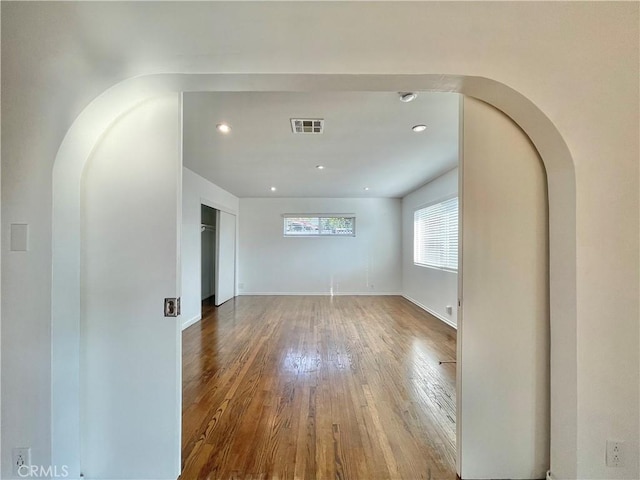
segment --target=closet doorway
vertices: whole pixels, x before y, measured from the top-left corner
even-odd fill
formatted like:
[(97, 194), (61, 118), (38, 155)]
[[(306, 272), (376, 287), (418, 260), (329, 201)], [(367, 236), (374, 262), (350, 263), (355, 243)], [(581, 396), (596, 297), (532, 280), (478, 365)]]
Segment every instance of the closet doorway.
[(203, 305), (212, 306), (218, 306), (235, 296), (235, 254), (236, 232), (236, 216), (226, 212), (201, 204), (201, 298)]
[(205, 205), (201, 205), (201, 299), (204, 304), (211, 305), (215, 305), (216, 249), (216, 236), (217, 210)]

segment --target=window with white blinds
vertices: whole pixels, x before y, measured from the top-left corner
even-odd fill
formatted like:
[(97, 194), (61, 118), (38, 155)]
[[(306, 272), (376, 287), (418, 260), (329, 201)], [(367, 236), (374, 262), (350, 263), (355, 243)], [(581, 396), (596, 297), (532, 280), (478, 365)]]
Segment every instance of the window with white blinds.
[(455, 197), (414, 211), (414, 264), (419, 265), (457, 271), (458, 265), (458, 198)]

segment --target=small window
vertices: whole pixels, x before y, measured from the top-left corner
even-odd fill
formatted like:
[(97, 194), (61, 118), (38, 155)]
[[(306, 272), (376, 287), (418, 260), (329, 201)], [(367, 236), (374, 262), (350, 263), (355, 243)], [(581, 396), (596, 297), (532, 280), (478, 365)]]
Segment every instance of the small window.
[(458, 198), (455, 197), (414, 211), (414, 264), (424, 266), (456, 271), (458, 267)]
[(355, 216), (341, 215), (293, 216), (295, 215), (284, 215), (284, 236), (355, 236)]

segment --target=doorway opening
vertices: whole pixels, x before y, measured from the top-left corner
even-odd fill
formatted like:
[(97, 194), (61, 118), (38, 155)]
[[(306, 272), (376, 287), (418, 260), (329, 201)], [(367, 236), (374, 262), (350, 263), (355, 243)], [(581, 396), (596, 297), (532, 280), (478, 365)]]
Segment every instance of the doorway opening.
[(216, 232), (217, 210), (205, 205), (201, 205), (201, 293), (202, 311), (204, 312), (206, 307), (215, 306), (216, 276), (217, 269), (216, 258), (216, 245), (217, 241)]
[[(69, 132), (58, 153), (54, 170), (56, 201), (54, 205), (54, 224), (69, 228), (54, 228), (54, 275), (53, 330), (69, 332), (66, 337), (54, 340), (54, 366), (53, 407), (55, 412), (64, 412), (55, 418), (67, 419), (72, 428), (61, 429), (54, 425), (54, 458), (66, 460), (57, 463), (77, 463), (76, 432), (79, 421), (77, 403), (69, 392), (77, 391), (78, 375), (69, 375), (67, 368), (79, 354), (81, 342), (76, 350), (68, 348), (68, 343), (79, 336), (79, 312), (73, 309), (75, 292), (79, 291), (79, 276), (71, 274), (80, 269), (79, 256), (74, 255), (79, 243), (71, 241), (80, 237), (80, 223), (76, 216), (80, 199), (69, 186), (80, 176), (73, 173), (82, 168), (99, 136), (132, 102), (124, 93), (139, 91), (139, 83), (150, 86), (149, 91), (175, 91), (176, 87), (168, 78), (149, 76), (122, 83), (92, 104)], [(552, 337), (562, 339), (575, 332), (575, 199), (574, 172), (571, 156), (560, 134), (539, 109), (519, 93), (493, 80), (475, 77), (422, 75), (385, 77), (381, 76), (318, 76), (290, 75), (278, 77), (284, 88), (295, 90), (302, 85), (311, 90), (347, 89), (356, 82), (378, 81), (378, 87), (398, 90), (408, 83), (432, 90), (447, 91), (456, 90), (490, 103), (507, 113), (527, 132), (545, 160), (549, 174), (549, 201), (555, 214), (551, 216), (552, 230), (562, 231), (564, 235), (550, 235), (551, 258), (565, 260), (551, 262), (551, 292), (561, 291), (563, 295), (554, 296), (550, 309), (553, 322)], [(575, 410), (574, 402), (576, 370), (574, 364), (557, 360), (570, 356), (576, 345), (563, 344), (560, 351), (557, 347), (550, 353), (556, 356), (556, 367), (552, 371), (552, 390), (556, 399), (552, 417), (552, 426), (561, 418), (570, 417)], [(199, 75), (185, 88), (216, 91), (223, 89), (221, 79), (234, 81), (240, 90), (254, 88), (268, 90), (274, 81), (259, 76)], [(554, 451), (556, 461), (564, 451), (575, 456), (575, 443), (556, 441)], [(569, 424), (565, 431), (575, 431), (575, 422)], [(137, 462), (148, 466), (154, 462)], [(153, 449), (155, 459), (160, 457)]]
[[(326, 401), (329, 409), (316, 411), (318, 423), (332, 418), (340, 432), (358, 432), (356, 412), (334, 420), (333, 411), (358, 411), (357, 405), (337, 406), (344, 391), (328, 383), (334, 358), (344, 356), (344, 368), (371, 363), (364, 352), (381, 351), (370, 336), (350, 337), (348, 330), (378, 332), (375, 337), (410, 355), (392, 366), (401, 354), (385, 359), (386, 374), (397, 381), (392, 399), (385, 388), (373, 389), (372, 369), (360, 368), (369, 388), (365, 396), (381, 419), (376, 438), (384, 452), (385, 443), (408, 446), (399, 405), (408, 401), (415, 428), (410, 434), (426, 442), (419, 447), (424, 456), (388, 454), (383, 467), (376, 463), (380, 457), (359, 435), (342, 434), (352, 443), (363, 443), (362, 457), (340, 460), (344, 469), (359, 465), (385, 470), (393, 478), (397, 465), (413, 460), (419, 471), (430, 468), (442, 475), (483, 476), (493, 450), (482, 451), (480, 435), (492, 428), (513, 436), (513, 424), (530, 433), (535, 456), (515, 451), (511, 462), (495, 475), (521, 475), (521, 470), (543, 476), (548, 466), (548, 373), (547, 225), (545, 176), (536, 150), (513, 122), (490, 105), (451, 93), (420, 92), (409, 106), (393, 92), (196, 92), (183, 94), (183, 166), (213, 190), (221, 189), (239, 198), (241, 263), (238, 269), (238, 285), (244, 297), (234, 303), (235, 311), (203, 315), (202, 332), (220, 339), (215, 364), (224, 370), (236, 368), (246, 359), (223, 353), (246, 332), (258, 335), (239, 342), (257, 356), (247, 359), (258, 364), (238, 371), (251, 375), (217, 400), (197, 419), (190, 408), (191, 391), (183, 397), (186, 408), (183, 459), (190, 475), (205, 475), (207, 468), (235, 471), (263, 472), (269, 469), (267, 456), (254, 465), (252, 455), (235, 464), (230, 459), (246, 455), (240, 433), (255, 426), (255, 420), (272, 421), (281, 414), (267, 409), (288, 398), (287, 424), (298, 425), (301, 408), (310, 401)], [(488, 371), (494, 372), (496, 380), (525, 397), (511, 419), (500, 408), (517, 409), (506, 401), (494, 399), (492, 391), (474, 381)], [(323, 117), (324, 130), (301, 138), (288, 122), (294, 111)], [(253, 430), (254, 442), (267, 451), (304, 440), (294, 429), (275, 442), (265, 431)], [(507, 337), (523, 344), (516, 353), (508, 342), (494, 355), (484, 350), (498, 341), (495, 332), (509, 330), (516, 313), (518, 332)], [(210, 416), (224, 405), (241, 412), (254, 411), (250, 426), (242, 415), (222, 415), (223, 428), (209, 432)], [(399, 305), (380, 303), (380, 308), (400, 311), (385, 317), (359, 315), (376, 302), (372, 295), (399, 297)], [(458, 209), (467, 221), (467, 242), (460, 242), (466, 260), (464, 285), (458, 267)], [(472, 320), (464, 332), (473, 331), (472, 340), (454, 350), (460, 327), (462, 290), (466, 290), (465, 312)], [(429, 321), (420, 317), (416, 331), (404, 320), (412, 302), (425, 316), (449, 326), (420, 330)], [(205, 436), (209, 444), (233, 446), (229, 457), (215, 456), (192, 440)], [(349, 235), (333, 233), (322, 221), (331, 218), (353, 219)], [(211, 135), (206, 126), (231, 117), (234, 131)], [(238, 396), (236, 391), (253, 388), (256, 382), (274, 397)], [(525, 282), (507, 265), (533, 264)], [(314, 449), (334, 438), (330, 431), (315, 431)], [(462, 416), (476, 421), (462, 434), (456, 431)], [(467, 379), (466, 395), (456, 398), (455, 383)], [(519, 355), (505, 371), (504, 351)], [(315, 357), (317, 370), (304, 370), (305, 359)], [(486, 284), (478, 279), (488, 276), (508, 281)], [(510, 306), (504, 313), (491, 310), (500, 301)], [(326, 399), (316, 393), (328, 387), (335, 395)], [(316, 471), (331, 471), (331, 464), (315, 463)], [(413, 340), (404, 344), (387, 330), (392, 323), (399, 338)], [(536, 378), (534, 385), (519, 381), (520, 376)], [(185, 337), (184, 352), (197, 351)], [(320, 340), (312, 334), (316, 328), (327, 332)], [(476, 397), (492, 407), (478, 410)], [(216, 377), (219, 371), (205, 370), (204, 378)], [(494, 248), (497, 236), (505, 243), (499, 251)], [(345, 341), (348, 337), (361, 346), (360, 351)], [(362, 379), (353, 377), (345, 383), (359, 385)], [(289, 378), (282, 390), (269, 390)], [(342, 315), (359, 304), (363, 310)], [(316, 298), (311, 295), (331, 298), (326, 304)], [(197, 359), (185, 357), (185, 363), (195, 364)], [(408, 470), (402, 475), (409, 478), (417, 472)], [(465, 191), (466, 202), (455, 201)], [(455, 361), (465, 358), (464, 370)], [(195, 383), (186, 371), (186, 384)], [(470, 453), (464, 458), (460, 444)], [(226, 380), (216, 390), (228, 388)]]
[[(202, 248), (202, 322), (183, 333), (183, 475), (203, 478), (211, 472), (280, 475), (290, 467), (333, 477), (339, 467), (356, 478), (414, 478), (427, 471), (440, 478), (456, 477), (456, 330), (458, 283), (454, 258), (447, 263), (449, 271), (415, 255), (414, 223), (417, 211), (459, 194), (459, 94), (420, 92), (409, 104), (396, 92), (188, 92), (183, 94), (183, 163), (186, 179), (183, 204), (189, 206), (187, 186), (197, 183), (212, 199), (220, 196), (222, 190), (239, 198), (239, 248), (238, 287), (242, 296), (219, 309), (209, 305), (221, 303), (216, 292), (211, 303), (208, 272), (210, 247), (203, 231)], [(325, 118), (325, 130), (301, 135), (290, 124), (297, 113)], [(457, 254), (457, 244), (450, 235), (445, 242), (436, 231), (436, 254)], [(216, 212), (200, 205), (203, 226), (211, 225), (219, 235), (222, 225), (204, 218)], [(231, 131), (212, 133), (206, 126), (228, 120)], [(360, 445), (346, 456), (335, 450), (335, 437), (339, 445)], [(334, 219), (350, 219), (349, 228), (330, 224)], [(379, 374), (374, 352), (384, 352)], [(335, 452), (322, 458), (314, 453), (329, 449)], [(414, 125), (431, 125), (426, 133)], [(209, 428), (215, 415), (216, 428)]]
[(189, 299), (189, 303), (195, 309), (200, 304), (200, 314), (197, 318), (202, 318), (206, 308), (217, 307), (236, 296), (236, 212), (227, 211), (224, 207), (200, 198), (190, 215), (199, 217), (199, 233), (195, 225), (189, 225), (189, 235), (198, 235), (200, 243), (199, 252), (184, 251), (183, 256), (188, 255), (191, 261), (199, 265), (200, 275), (194, 270), (186, 274), (191, 280), (182, 295)]

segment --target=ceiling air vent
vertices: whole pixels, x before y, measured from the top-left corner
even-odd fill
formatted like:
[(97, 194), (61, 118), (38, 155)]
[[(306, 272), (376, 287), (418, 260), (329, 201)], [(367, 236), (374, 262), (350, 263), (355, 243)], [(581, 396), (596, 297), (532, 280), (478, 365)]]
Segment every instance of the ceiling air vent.
[(324, 127), (324, 119), (298, 119), (292, 118), (291, 121), (292, 132), (295, 134), (322, 134)]

